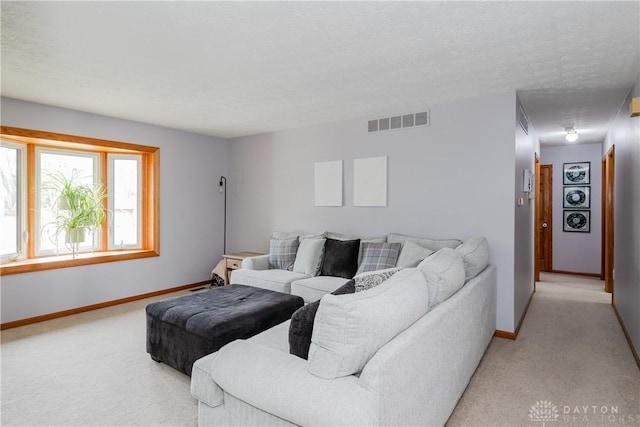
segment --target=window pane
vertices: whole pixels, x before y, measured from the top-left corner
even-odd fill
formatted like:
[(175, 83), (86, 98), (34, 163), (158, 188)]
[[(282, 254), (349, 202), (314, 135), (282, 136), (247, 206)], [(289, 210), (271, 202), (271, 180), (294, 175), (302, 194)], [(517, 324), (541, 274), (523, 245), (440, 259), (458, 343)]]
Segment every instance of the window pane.
[(139, 159), (132, 159), (114, 158), (113, 164), (113, 245), (120, 248), (124, 247), (139, 246), (139, 220), (140, 214), (139, 201), (140, 197), (139, 190), (139, 169), (140, 163)]
[(20, 154), (20, 150), (16, 148), (2, 146), (0, 149), (0, 173), (1, 177), (0, 198), (0, 229), (1, 237), (0, 248), (2, 257), (7, 257), (17, 254), (21, 252), (20, 226), (18, 169)]
[[(72, 177), (82, 184), (92, 187), (97, 180), (97, 156), (80, 154), (65, 154), (58, 152), (41, 151), (39, 157), (39, 164), (38, 179), (40, 186), (40, 196), (38, 213), (40, 234), (39, 239), (39, 252), (71, 252), (70, 238), (63, 232), (56, 235), (55, 214), (58, 207), (53, 205), (57, 198), (56, 191), (50, 188), (57, 177), (64, 176), (67, 180)], [(95, 233), (87, 233), (84, 237), (84, 241), (79, 242), (79, 250), (89, 250), (95, 247), (96, 243)]]

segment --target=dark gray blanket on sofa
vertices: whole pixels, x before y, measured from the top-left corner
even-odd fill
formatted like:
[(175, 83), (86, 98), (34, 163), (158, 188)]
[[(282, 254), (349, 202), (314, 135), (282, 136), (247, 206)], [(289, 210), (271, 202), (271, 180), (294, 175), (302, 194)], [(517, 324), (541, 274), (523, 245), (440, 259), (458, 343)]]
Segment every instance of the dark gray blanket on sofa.
[(186, 374), (191, 376), (192, 365), (198, 359), (219, 349), (226, 344), (237, 339), (245, 339), (289, 319), (296, 310), (305, 304), (301, 297), (244, 285), (229, 285), (208, 290), (177, 298), (150, 304), (146, 307), (147, 329), (147, 351), (154, 360), (165, 363)]

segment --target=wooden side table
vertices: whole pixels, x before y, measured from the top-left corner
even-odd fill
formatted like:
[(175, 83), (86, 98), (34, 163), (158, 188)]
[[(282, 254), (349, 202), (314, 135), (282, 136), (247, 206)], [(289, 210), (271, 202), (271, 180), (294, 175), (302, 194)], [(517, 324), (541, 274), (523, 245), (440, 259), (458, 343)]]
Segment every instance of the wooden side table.
[(230, 282), (230, 275), (231, 271), (241, 268), (242, 260), (249, 257), (259, 256), (265, 254), (247, 251), (243, 252), (234, 253), (228, 254), (224, 254), (223, 257), (225, 259), (226, 267), (226, 276), (225, 280), (228, 285)]

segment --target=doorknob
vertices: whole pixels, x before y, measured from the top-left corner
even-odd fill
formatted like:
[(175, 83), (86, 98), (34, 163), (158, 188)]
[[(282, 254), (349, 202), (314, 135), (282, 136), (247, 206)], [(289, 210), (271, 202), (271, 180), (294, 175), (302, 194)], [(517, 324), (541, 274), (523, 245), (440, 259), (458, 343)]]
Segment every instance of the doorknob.
[(547, 228), (548, 226), (549, 225), (545, 222), (546, 223), (542, 223), (542, 228)]

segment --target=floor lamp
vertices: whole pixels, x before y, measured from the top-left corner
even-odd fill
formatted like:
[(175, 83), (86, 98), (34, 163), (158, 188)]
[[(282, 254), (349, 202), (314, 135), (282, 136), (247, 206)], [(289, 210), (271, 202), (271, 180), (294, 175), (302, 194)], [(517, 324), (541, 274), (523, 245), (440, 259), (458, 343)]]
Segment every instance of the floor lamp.
[(227, 179), (225, 176), (221, 176), (219, 182), (219, 192), (222, 193), (224, 192), (224, 231), (223, 250), (223, 254), (226, 254), (226, 244), (227, 222)]

